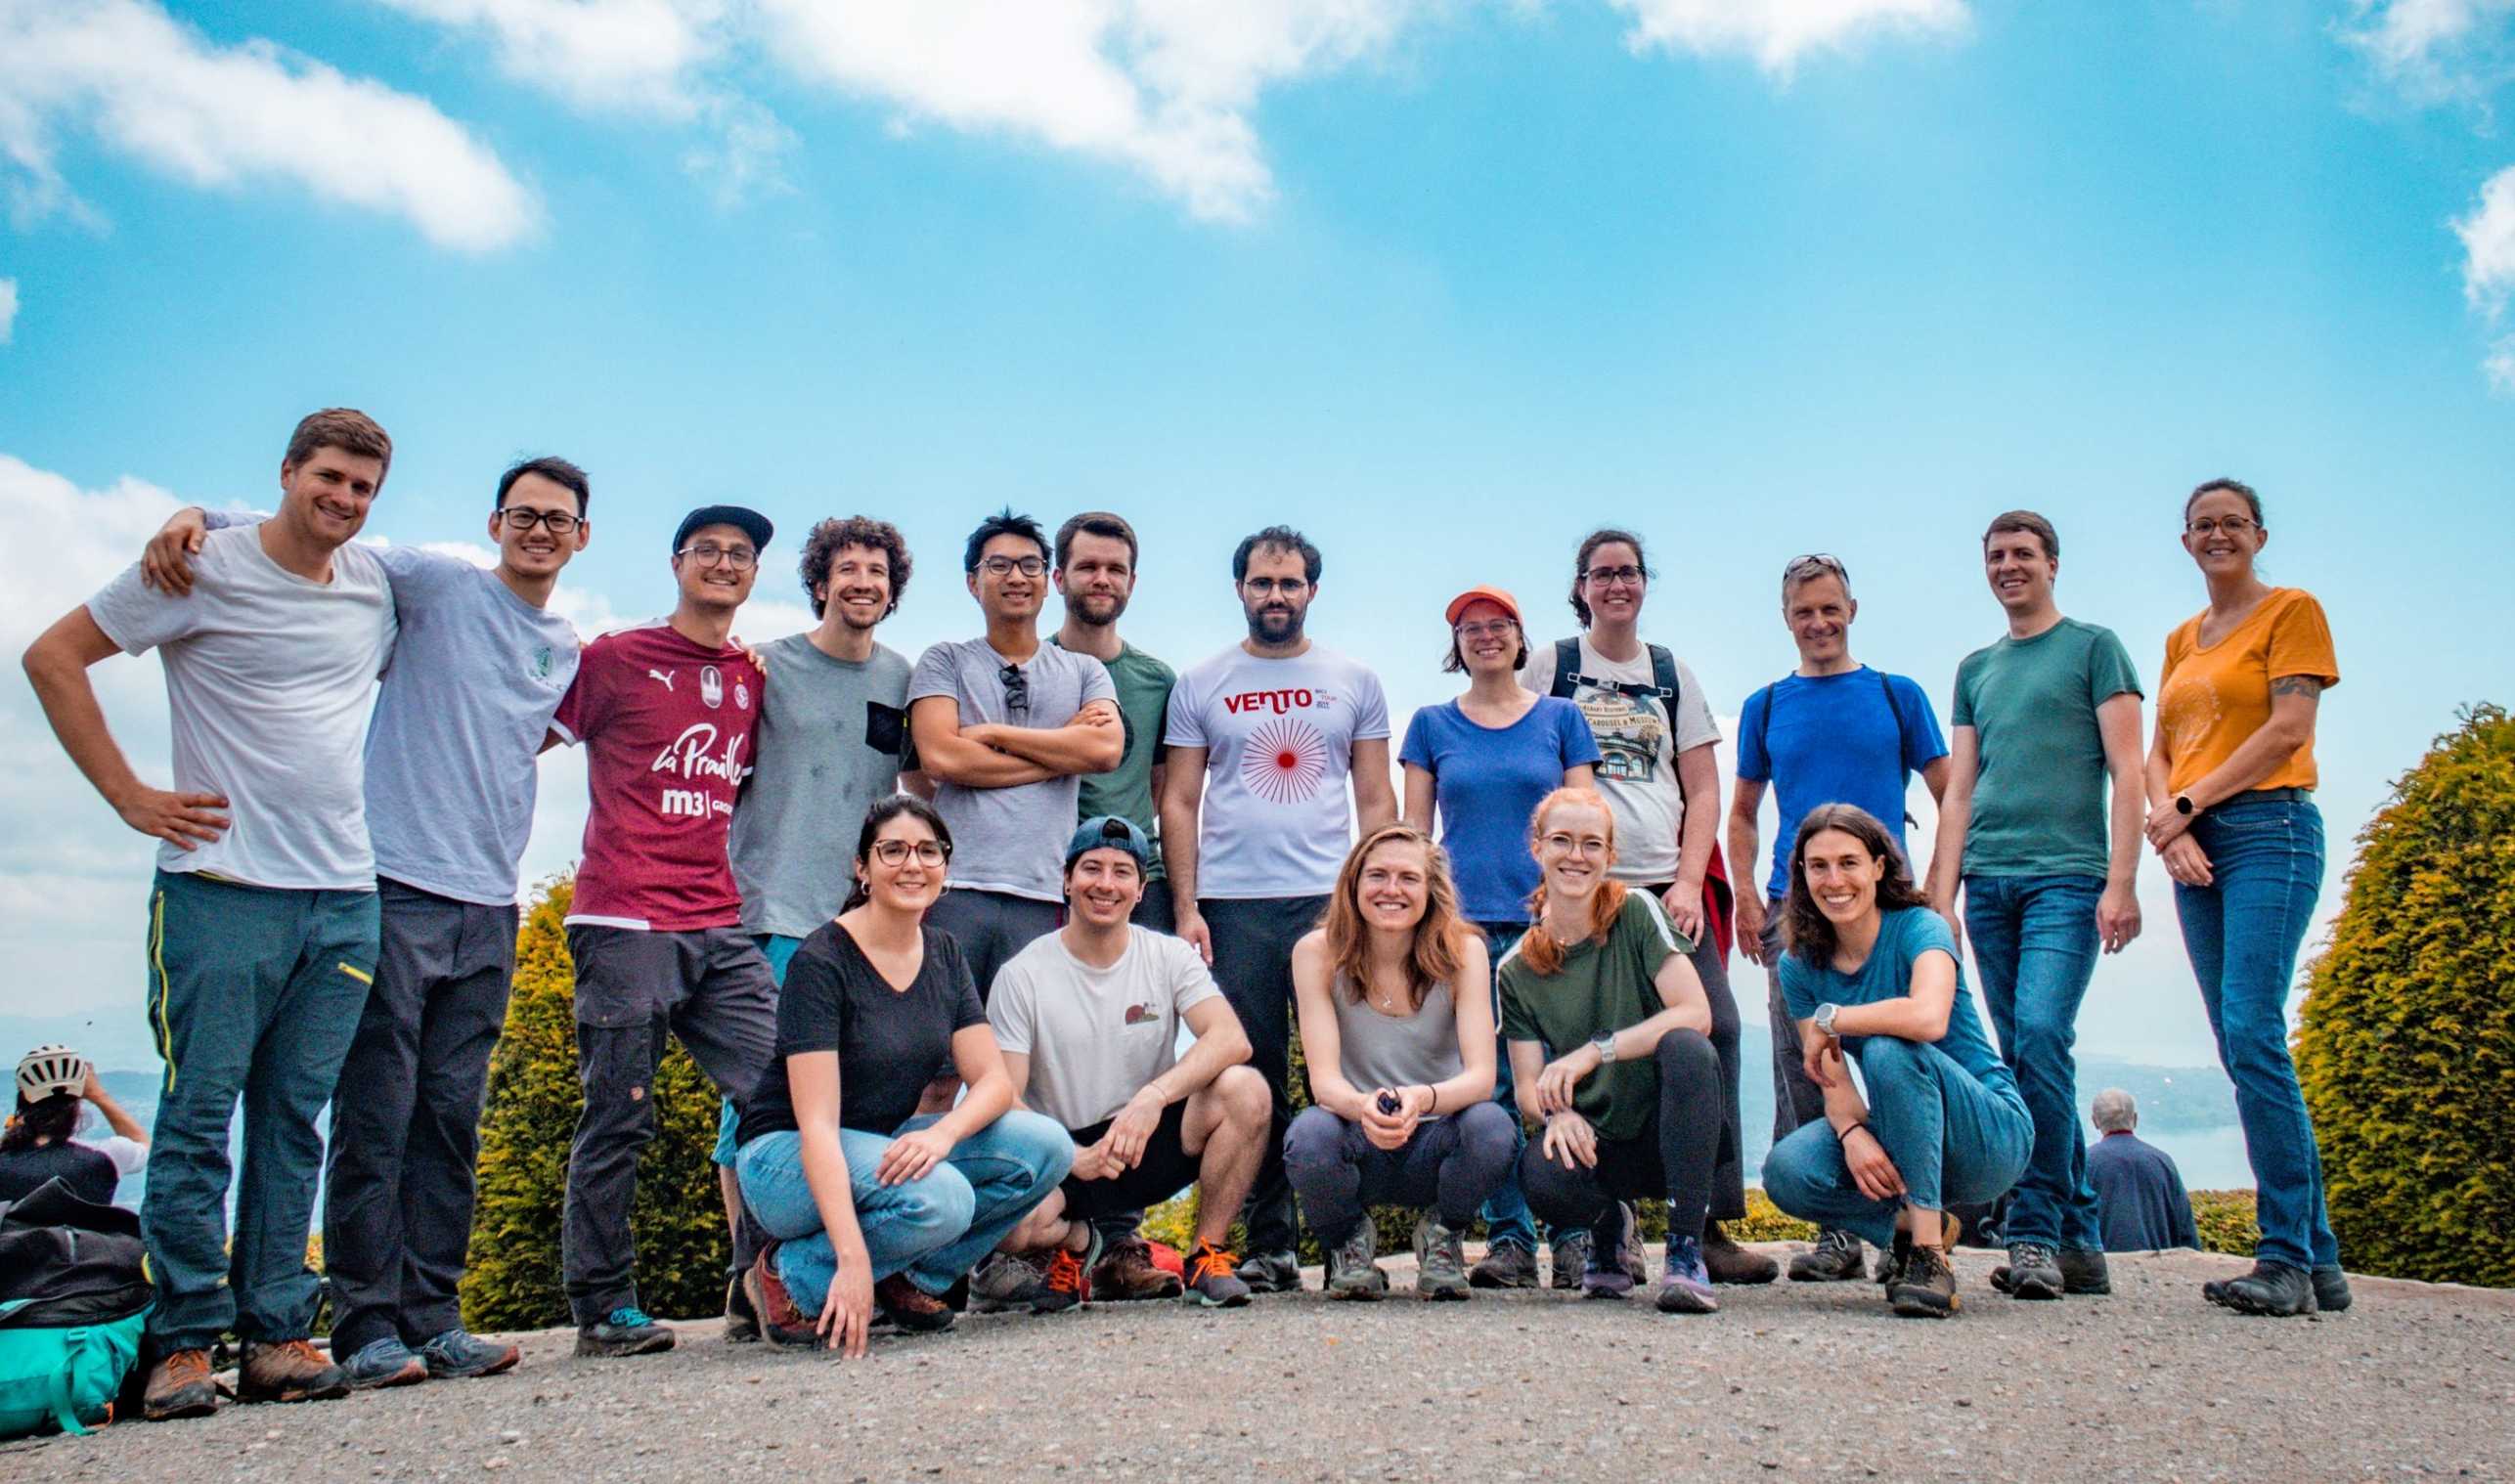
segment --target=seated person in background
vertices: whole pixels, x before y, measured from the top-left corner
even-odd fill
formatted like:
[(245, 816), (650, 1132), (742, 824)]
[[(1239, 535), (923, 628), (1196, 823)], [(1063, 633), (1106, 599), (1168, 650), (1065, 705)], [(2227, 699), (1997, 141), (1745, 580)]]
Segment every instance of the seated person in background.
[[(1036, 1312), (1055, 1312), (1085, 1303), (1102, 1244), (1094, 1219), (1165, 1201), (1192, 1182), (1199, 1186), (1195, 1248), (1186, 1261), (1184, 1300), (1209, 1308), (1248, 1304), (1252, 1289), (1234, 1274), (1239, 1260), (1225, 1245), (1228, 1229), (1254, 1183), (1270, 1126), (1271, 1093), (1262, 1076), (1247, 1066), (1251, 1043), (1194, 946), (1129, 922), (1143, 893), (1151, 847), (1142, 832), (1123, 817), (1104, 815), (1082, 821), (1067, 847), (1063, 880), (1070, 906), (1065, 926), (1017, 951), (997, 976), (987, 1009), (1017, 1099), (1069, 1129), (1077, 1151), (1071, 1173), (1004, 1243), (1005, 1251), (1045, 1265), (1045, 1280), (1031, 1303)], [(1181, 1022), (1196, 1038), (1183, 1058), (1176, 1050)]]
[(2201, 1247), (2185, 1185), (2172, 1157), (2137, 1137), (2138, 1109), (2132, 1094), (2118, 1088), (2098, 1092), (2091, 1106), (2091, 1119), (2103, 1137), (2088, 1153), (2088, 1176), (2097, 1196), (2102, 1243), (2108, 1252), (2157, 1250), (2175, 1247)]
[[(1801, 1127), (1771, 1150), (1763, 1172), (1766, 1193), (1783, 1211), (1891, 1249), (1879, 1276), (1895, 1314), (1946, 1318), (1960, 1306), (1945, 1250), (1953, 1238), (1950, 1203), (1991, 1201), (2014, 1185), (2029, 1158), (2034, 1129), (2012, 1075), (1985, 1033), (1963, 985), (1953, 933), (1919, 894), (1891, 835), (1875, 817), (1851, 805), (1813, 807), (1799, 825), (1788, 859), (1780, 972), (1787, 1011), (1798, 1023), (1805, 1070), (1824, 1093), (1825, 1116)], [(1846, 1054), (1860, 1061), (1867, 1104), (1844, 1068)]]
[[(0, 1202), (19, 1200), (52, 1178), (61, 1178), (74, 1195), (97, 1205), (111, 1204), (121, 1177), (141, 1167), (146, 1158), (149, 1139), (133, 1118), (106, 1092), (88, 1060), (67, 1046), (48, 1045), (27, 1053), (16, 1067), (17, 1109), (0, 1137)], [(86, 1106), (93, 1106), (113, 1132), (104, 1140), (77, 1138)]]
[(1602, 794), (1568, 787), (1549, 795), (1532, 817), (1532, 849), (1542, 868), (1531, 929), (1506, 954), (1499, 971), (1503, 1024), (1521, 1113), (1544, 1130), (1520, 1156), (1521, 1184), (1530, 1209), (1555, 1228), (1587, 1227), (1593, 1234), (1582, 1288), (1587, 1297), (1622, 1299), (1637, 1282), (1622, 1262), (1630, 1199), (1666, 1198), (1669, 1233), (1658, 1308), (1667, 1313), (1711, 1313), (1719, 1308), (1701, 1253), (1701, 1236), (1725, 1124), (1724, 1096), (1708, 1000), (1691, 960), (1692, 942), (1672, 928), (1658, 899), (1613, 881), (1615, 821)]
[(1297, 1009), (1313, 1105), (1295, 1117), (1286, 1138), (1286, 1169), (1310, 1226), (1328, 1252), (1326, 1289), (1332, 1298), (1377, 1299), (1390, 1286), (1374, 1259), (1376, 1232), (1367, 1207), (1390, 1204), (1424, 1209), (1413, 1235), (1420, 1299), (1466, 1299), (1473, 1295), (1462, 1252), (1465, 1233), (1513, 1163), (1519, 1143), (1515, 1117), (1491, 1099), (1497, 1057), (1484, 935), (1463, 919), (1445, 854), (1414, 826), (1393, 823), (1370, 832), (1346, 858), (1323, 926), (1297, 941), (1292, 960)]
[[(943, 1296), (1062, 1180), (1075, 1156), (1067, 1134), (1048, 1119), (1019, 1109), (968, 969), (951, 938), (922, 919), (942, 889), (952, 843), (935, 807), (910, 795), (891, 795), (868, 810), (856, 851), (857, 886), (845, 910), (805, 938), (791, 958), (778, 1004), (774, 1058), (738, 1118), (735, 1169), (745, 1202), (772, 1239), (743, 1277), (764, 1336), (775, 1344), (822, 1344), (861, 1356), (874, 1308), (905, 1331), (949, 1329), (955, 1317)], [(947, 1069), (968, 1085), (966, 1095), (947, 1113), (917, 1113), (921, 1091)]]

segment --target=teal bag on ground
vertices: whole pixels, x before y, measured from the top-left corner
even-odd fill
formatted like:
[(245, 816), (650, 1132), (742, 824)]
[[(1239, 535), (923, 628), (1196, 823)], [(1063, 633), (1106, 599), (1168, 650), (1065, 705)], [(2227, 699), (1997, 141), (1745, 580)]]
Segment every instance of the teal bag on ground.
[(82, 1201), (56, 1179), (0, 1210), (0, 1440), (56, 1430), (79, 1434), (110, 1419), (114, 1400), (136, 1363), (154, 1294), (134, 1212)]

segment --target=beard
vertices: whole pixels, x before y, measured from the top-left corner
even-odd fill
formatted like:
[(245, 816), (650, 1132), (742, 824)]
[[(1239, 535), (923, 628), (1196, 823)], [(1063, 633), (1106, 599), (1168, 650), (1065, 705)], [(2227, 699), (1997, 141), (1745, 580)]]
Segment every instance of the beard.
[(1247, 611), (1248, 631), (1253, 639), (1263, 644), (1278, 645), (1288, 643), (1302, 634), (1305, 613), (1299, 609), (1258, 609)]
[(1113, 625), (1125, 614), (1128, 600), (1126, 596), (1116, 594), (1088, 593), (1068, 599), (1069, 614), (1086, 627), (1098, 628)]

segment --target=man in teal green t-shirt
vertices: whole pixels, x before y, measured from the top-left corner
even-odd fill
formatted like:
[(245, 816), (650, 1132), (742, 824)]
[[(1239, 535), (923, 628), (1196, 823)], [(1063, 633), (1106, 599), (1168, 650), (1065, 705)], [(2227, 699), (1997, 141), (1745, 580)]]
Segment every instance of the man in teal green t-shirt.
[(1967, 656), (1959, 666), (1951, 719), (1951, 771), (1931, 864), (1929, 896), (1957, 930), (1959, 890), (1984, 994), (2003, 1049), (2034, 1122), (2034, 1154), (2004, 1223), (2009, 1262), (1993, 1273), (1994, 1285), (2019, 1299), (2108, 1291), (2096, 1200), (2086, 1172), (2086, 1142), (2077, 1116), (2073, 1048), (2077, 1016), (2100, 949), (2117, 952), (2140, 931), (2135, 885), (2144, 807), (2140, 737), (2141, 694), (2134, 664), (2112, 631), (2062, 616), (2052, 593), (2058, 570), (2058, 536), (2043, 516), (2019, 509), (1997, 516), (1984, 536), (1985, 576), (2008, 620), (2008, 634)]

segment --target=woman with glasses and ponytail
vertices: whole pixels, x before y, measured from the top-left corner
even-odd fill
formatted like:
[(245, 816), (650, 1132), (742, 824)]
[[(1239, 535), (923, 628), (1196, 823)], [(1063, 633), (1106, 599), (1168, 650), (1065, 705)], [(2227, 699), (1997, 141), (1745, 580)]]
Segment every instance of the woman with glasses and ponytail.
[[(780, 995), (774, 1059), (740, 1117), (735, 1170), (747, 1204), (772, 1239), (742, 1280), (766, 1337), (779, 1344), (823, 1345), (860, 1356), (876, 1309), (905, 1331), (941, 1331), (954, 1322), (944, 1295), (1065, 1178), (1076, 1154), (1068, 1133), (1051, 1119), (1020, 1109), (966, 961), (951, 936), (926, 922), (952, 856), (951, 835), (935, 807), (909, 795), (891, 795), (868, 810), (855, 852), (856, 885), (844, 909), (795, 949)], [(918, 1113), (921, 1093), (939, 1073), (956, 1074), (968, 1091), (948, 1113)]]
[(2147, 760), (2148, 838), (2173, 881), (2180, 923), (2224, 1067), (2231, 1079), (2257, 1187), (2262, 1235), (2251, 1273), (2203, 1285), (2210, 1301), (2249, 1314), (2282, 1317), (2347, 1308), (2352, 1299), (2327, 1213), (2316, 1136), (2288, 1050), (2285, 1006), (2325, 866), (2323, 828), (2311, 793), (2318, 782), (2314, 743), (2320, 695), (2340, 679), (2324, 610), (2310, 592), (2263, 583), (2254, 565), (2269, 537), (2259, 495), (2235, 479), (2215, 479), (2186, 498), (2182, 544), (2204, 577), (2210, 604), (2168, 636), (2153, 747)]

